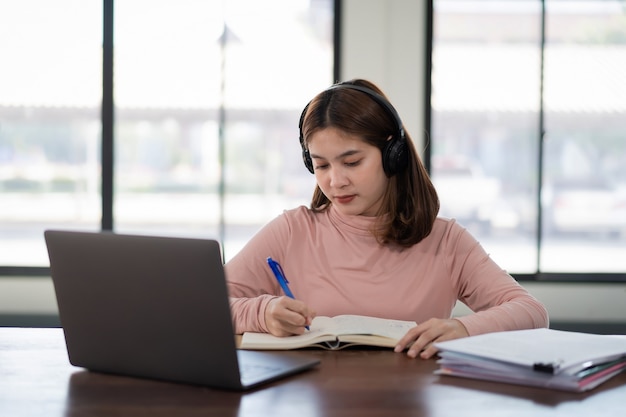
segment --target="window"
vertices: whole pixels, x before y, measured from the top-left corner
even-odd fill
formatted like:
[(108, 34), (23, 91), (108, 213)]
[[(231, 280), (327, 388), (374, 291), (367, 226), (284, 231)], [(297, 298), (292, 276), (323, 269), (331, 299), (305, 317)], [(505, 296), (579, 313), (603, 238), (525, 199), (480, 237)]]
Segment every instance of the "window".
[(98, 229), (100, 216), (99, 186), (99, 150), (101, 83), (102, 4), (96, 1), (71, 0), (0, 2), (0, 50), (2, 54), (2, 67), (0, 79), (0, 266), (43, 266), (48, 264), (43, 237), (43, 229), (57, 227)]
[[(333, 82), (333, 2), (329, 0), (300, 1), (278, 0), (259, 2), (251, 0), (209, 1), (130, 0), (114, 2), (114, 120), (113, 197), (110, 203), (115, 232), (199, 237), (220, 239), (227, 259), (264, 223), (287, 207), (309, 202), (314, 180), (300, 162), (297, 121), (303, 106), (315, 93)], [(100, 230), (103, 214), (102, 181), (102, 89), (103, 1), (90, 0), (28, 0), (0, 3), (0, 50), (3, 54), (3, 68), (0, 83), (0, 266), (42, 268), (49, 265), (42, 232), (49, 228)]]
[(556, 272), (594, 271), (603, 272), (626, 272), (626, 260), (622, 255), (626, 247), (626, 112), (626, 86), (623, 80), (623, 73), (626, 63), (626, 9), (623, 1), (552, 1), (546, 2), (546, 40), (544, 70), (545, 85), (544, 90), (545, 126), (543, 200), (543, 231), (545, 239), (540, 266), (543, 271)]
[(454, 217), (476, 235), (494, 259), (512, 274), (551, 279), (557, 276), (571, 279), (578, 274), (595, 274), (601, 280), (623, 279), (626, 263), (626, 210), (626, 89), (622, 75), (626, 62), (626, 9), (621, 1), (533, 0), (466, 1), (434, 0), (432, 95), (432, 176), (440, 192), (443, 215)]

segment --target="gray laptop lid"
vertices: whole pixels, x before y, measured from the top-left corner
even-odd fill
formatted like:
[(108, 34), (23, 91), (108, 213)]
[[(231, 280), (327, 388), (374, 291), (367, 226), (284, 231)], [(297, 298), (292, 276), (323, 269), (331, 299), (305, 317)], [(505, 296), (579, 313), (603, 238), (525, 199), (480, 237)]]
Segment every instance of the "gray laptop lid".
[[(44, 232), (61, 323), (64, 330), (70, 363), (95, 371), (231, 389), (244, 389), (313, 367), (320, 360), (303, 355), (267, 352), (237, 351), (220, 248), (217, 241), (200, 239), (127, 235), (104, 232), (48, 231)], [(255, 376), (241, 375), (244, 369)]]

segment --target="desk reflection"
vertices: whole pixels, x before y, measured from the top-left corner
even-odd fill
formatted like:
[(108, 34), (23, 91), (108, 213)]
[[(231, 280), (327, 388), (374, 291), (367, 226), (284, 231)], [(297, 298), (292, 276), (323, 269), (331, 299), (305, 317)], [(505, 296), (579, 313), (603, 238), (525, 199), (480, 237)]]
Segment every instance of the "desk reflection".
[(166, 415), (179, 417), (192, 416), (238, 416), (242, 397), (242, 393), (214, 390), (204, 387), (144, 379), (104, 374), (87, 371), (79, 371), (71, 375), (69, 379), (65, 407), (65, 416), (86, 415), (94, 416), (109, 415), (114, 410), (115, 416), (133, 416), (137, 417)]

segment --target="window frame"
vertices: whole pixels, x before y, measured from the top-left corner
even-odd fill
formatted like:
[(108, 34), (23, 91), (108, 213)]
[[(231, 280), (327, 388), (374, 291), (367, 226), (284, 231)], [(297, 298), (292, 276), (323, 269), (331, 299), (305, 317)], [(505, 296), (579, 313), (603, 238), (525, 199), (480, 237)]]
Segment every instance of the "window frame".
[[(114, 181), (115, 171), (114, 167), (115, 135), (115, 104), (113, 92), (114, 74), (114, 6), (115, 0), (102, 0), (103, 13), (102, 18), (103, 27), (102, 50), (102, 83), (101, 124), (101, 211), (100, 231), (113, 231), (115, 227), (114, 211), (113, 209), (115, 196)], [(340, 26), (342, 6), (341, 0), (333, 0), (333, 79), (338, 79), (340, 71), (339, 65), (341, 53)], [(0, 265), (0, 278), (39, 277), (50, 277), (50, 267), (40, 266)], [(223, 241), (225, 225), (223, 216), (220, 216), (220, 237)], [(222, 185), (218, 191), (219, 198), (223, 201), (226, 196), (226, 188)], [(218, 122), (225, 123), (224, 119)]]
[[(546, 40), (546, 0), (541, 0), (540, 43), (540, 81), (539, 92), (540, 96), (538, 128), (537, 135), (538, 147), (537, 163), (538, 167), (536, 203), (537, 213), (536, 223), (537, 231), (535, 248), (537, 252), (536, 273), (509, 273), (518, 282), (574, 283), (602, 284), (613, 283), (626, 283), (626, 272), (544, 272), (540, 270), (543, 228), (543, 220), (542, 193), (544, 178), (544, 152), (545, 122), (544, 93), (544, 68)], [(434, 0), (429, 0), (427, 5), (426, 40), (426, 54), (425, 61), (426, 69), (425, 92), (425, 112), (424, 116), (426, 132), (431, 141), (437, 140), (432, 138), (432, 109), (431, 102), (432, 80), (432, 62), (434, 35), (433, 25), (434, 17)], [(427, 146), (424, 151), (424, 162), (429, 173), (431, 172), (431, 146)]]
[[(114, 228), (113, 208), (114, 196), (114, 129), (115, 125), (113, 91), (113, 47), (114, 25), (114, 0), (102, 0), (103, 10), (103, 77), (102, 81), (103, 95), (101, 112), (102, 134), (102, 209), (101, 230), (111, 232)], [(586, 273), (566, 272), (543, 272), (538, 270), (528, 274), (514, 273), (510, 274), (519, 282), (577, 283), (626, 283), (626, 273), (608, 273), (590, 272)], [(542, 225), (541, 194), (543, 178), (543, 136), (545, 134), (544, 123), (543, 90), (543, 68), (545, 44), (545, 31), (546, 13), (545, 0), (541, 0), (541, 69), (539, 127), (537, 134), (538, 145), (538, 172), (537, 207), (538, 205), (536, 248), (538, 252), (537, 265), (540, 264), (542, 237), (541, 229)], [(426, 4), (425, 50), (424, 63), (425, 68), (424, 87), (424, 127), (427, 137), (431, 137), (432, 121), (431, 93), (432, 89), (431, 83), (433, 43), (434, 0), (429, 0)], [(340, 79), (342, 50), (341, 45), (342, 0), (334, 0), (333, 47), (333, 79)], [(0, 266), (0, 277), (49, 277), (50, 267), (17, 266)], [(426, 146), (423, 151), (423, 159), (427, 170), (431, 172), (431, 146)]]

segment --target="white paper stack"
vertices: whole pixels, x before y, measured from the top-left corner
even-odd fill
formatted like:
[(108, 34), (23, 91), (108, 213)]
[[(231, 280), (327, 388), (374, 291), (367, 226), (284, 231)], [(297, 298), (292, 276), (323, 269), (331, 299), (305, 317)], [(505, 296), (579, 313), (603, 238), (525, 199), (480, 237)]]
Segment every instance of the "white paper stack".
[(486, 380), (579, 392), (591, 390), (626, 369), (626, 336), (618, 335), (602, 335), (546, 329), (523, 330), (491, 333), (436, 343), (440, 357), (436, 374)]

